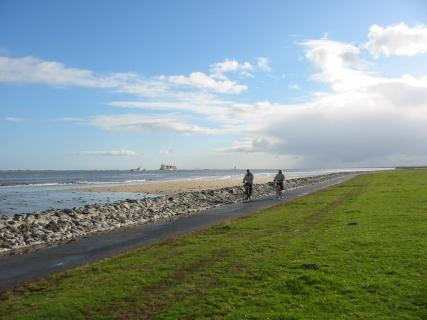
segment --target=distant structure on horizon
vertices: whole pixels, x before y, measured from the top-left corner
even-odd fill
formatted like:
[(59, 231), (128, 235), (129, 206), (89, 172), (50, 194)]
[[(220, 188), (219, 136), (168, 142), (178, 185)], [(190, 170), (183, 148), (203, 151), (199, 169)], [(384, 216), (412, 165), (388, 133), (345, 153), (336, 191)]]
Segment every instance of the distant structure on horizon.
[(175, 165), (171, 165), (161, 164), (160, 169), (158, 170), (169, 171), (173, 171), (177, 170), (177, 167)]
[(141, 168), (140, 166), (134, 169), (129, 170), (133, 172), (138, 171), (146, 171), (146, 169), (145, 168)]

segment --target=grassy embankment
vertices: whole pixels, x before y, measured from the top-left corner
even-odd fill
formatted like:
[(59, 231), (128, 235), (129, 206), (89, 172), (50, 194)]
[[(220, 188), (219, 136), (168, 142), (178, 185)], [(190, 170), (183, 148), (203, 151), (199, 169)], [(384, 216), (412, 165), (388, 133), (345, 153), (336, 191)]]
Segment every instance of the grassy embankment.
[(235, 221), (227, 222), (187, 236), (164, 242), (66, 272), (21, 287), (0, 297), (0, 319), (131, 319), (138, 318), (183, 319), (204, 318), (257, 319), (427, 319), (427, 170), (404, 170), (361, 176), (344, 184)]

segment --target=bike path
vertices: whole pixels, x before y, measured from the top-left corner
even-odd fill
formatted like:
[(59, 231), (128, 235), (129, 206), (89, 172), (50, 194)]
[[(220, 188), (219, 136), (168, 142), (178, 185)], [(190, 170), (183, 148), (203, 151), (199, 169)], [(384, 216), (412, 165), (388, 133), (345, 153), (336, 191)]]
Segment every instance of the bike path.
[(76, 240), (68, 243), (40, 249), (30, 252), (17, 255), (0, 256), (0, 291), (6, 290), (23, 283), (60, 271), (122, 253), (130, 249), (149, 245), (153, 243), (187, 233), (229, 219), (251, 214), (284, 202), (330, 187), (348, 180), (356, 176), (356, 173), (343, 176), (291, 190), (285, 192), (283, 200), (277, 200), (274, 195), (253, 200), (249, 202), (226, 205), (205, 210), (198, 213), (182, 217), (172, 220), (127, 227), (103, 233), (96, 233), (85, 238)]

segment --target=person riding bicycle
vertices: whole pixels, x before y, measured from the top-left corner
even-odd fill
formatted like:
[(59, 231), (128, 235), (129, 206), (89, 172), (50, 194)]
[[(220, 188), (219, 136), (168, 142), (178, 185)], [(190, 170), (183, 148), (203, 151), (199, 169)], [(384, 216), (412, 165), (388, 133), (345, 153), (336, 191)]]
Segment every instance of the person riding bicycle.
[(282, 171), (283, 170), (278, 170), (278, 172), (275, 177), (273, 181), (275, 186), (280, 186), (280, 190), (282, 190), (284, 189), (284, 185), (285, 177)]
[(248, 168), (242, 182), (243, 183), (245, 188), (249, 188), (249, 196), (252, 196), (252, 192), (253, 186), (254, 177), (252, 173), (251, 173), (249, 169)]

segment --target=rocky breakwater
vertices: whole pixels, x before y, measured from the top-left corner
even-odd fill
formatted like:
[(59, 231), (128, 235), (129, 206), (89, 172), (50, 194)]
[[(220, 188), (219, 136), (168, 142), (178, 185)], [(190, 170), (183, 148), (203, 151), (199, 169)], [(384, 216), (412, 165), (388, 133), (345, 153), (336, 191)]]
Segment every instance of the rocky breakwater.
[[(21, 248), (36, 247), (63, 242), (84, 237), (91, 233), (110, 230), (131, 225), (153, 222), (162, 219), (169, 219), (190, 214), (221, 205), (239, 202), (243, 200), (243, 191), (240, 186), (180, 193), (170, 196), (165, 196), (135, 200), (130, 199), (106, 204), (87, 205), (81, 208), (65, 209), (51, 209), (38, 213), (16, 214), (12, 216), (0, 216), (0, 252), (19, 252)], [(306, 185), (330, 179), (343, 174), (329, 174), (324, 175), (287, 180), (285, 188), (289, 190)], [(274, 188), (268, 184), (255, 184), (254, 189), (254, 197), (262, 197), (274, 193)]]

